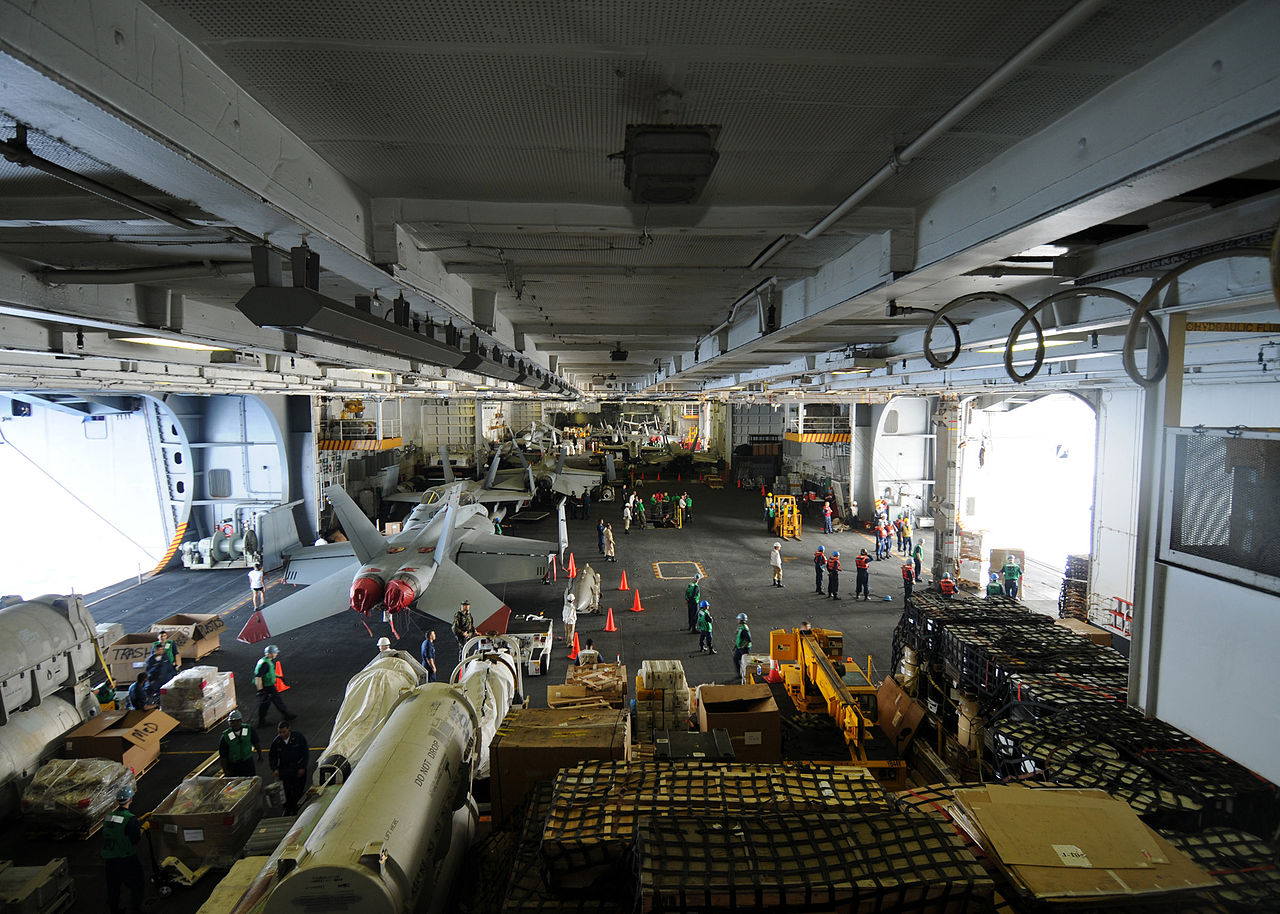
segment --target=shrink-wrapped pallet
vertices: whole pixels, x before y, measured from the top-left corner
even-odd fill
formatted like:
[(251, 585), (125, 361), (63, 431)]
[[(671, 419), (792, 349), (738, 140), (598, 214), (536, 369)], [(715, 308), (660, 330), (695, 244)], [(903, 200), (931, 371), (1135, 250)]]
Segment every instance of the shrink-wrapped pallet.
[(236, 707), (236, 701), (233, 672), (224, 672), (210, 666), (197, 666), (183, 671), (162, 686), (160, 697), (160, 708), (179, 722), (179, 729), (205, 731)]
[(42, 766), (23, 793), (22, 808), (30, 831), (45, 834), (86, 836), (97, 830), (111, 810), (115, 808), (117, 791), (125, 787), (135, 788), (136, 784), (132, 771), (121, 763), (102, 759), (89, 758), (85, 759), (51, 759)]

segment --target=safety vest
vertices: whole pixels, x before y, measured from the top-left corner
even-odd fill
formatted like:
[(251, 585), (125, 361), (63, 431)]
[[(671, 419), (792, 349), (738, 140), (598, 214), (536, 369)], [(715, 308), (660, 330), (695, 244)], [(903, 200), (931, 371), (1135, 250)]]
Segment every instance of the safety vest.
[(866, 571), (869, 566), (869, 557), (863, 554), (859, 554), (855, 560), (858, 571)]
[(1006, 581), (1015, 581), (1022, 576), (1022, 569), (1015, 563), (1008, 563), (1003, 568), (1003, 574)]
[(827, 560), (827, 568), (828, 572), (838, 572), (842, 569), (838, 557), (833, 556)]
[(820, 568), (824, 567), (826, 563), (826, 559), (825, 552), (819, 551), (814, 553), (814, 561), (815, 567)]
[(224, 740), (226, 741), (228, 758), (230, 762), (237, 763), (251, 759), (253, 750), (252, 741), (252, 732), (249, 726), (243, 724), (238, 729), (227, 729), (224, 733)]
[(751, 634), (748, 627), (744, 625), (738, 629), (736, 640), (736, 647), (740, 650), (749, 650), (752, 645), (752, 641)]
[(273, 689), (275, 685), (276, 673), (275, 666), (269, 657), (264, 656), (260, 658), (255, 667), (254, 676), (261, 679), (263, 689)]
[(127, 834), (128, 823), (137, 817), (125, 807), (118, 807), (106, 817), (102, 828), (103, 842), (101, 854), (104, 859), (124, 859), (135, 856), (134, 844)]
[(914, 580), (914, 568), (912, 564), (908, 563), (903, 565), (902, 570), (902, 575), (904, 580)]
[(950, 579), (943, 579), (939, 581), (939, 588), (942, 593), (950, 595), (956, 593), (956, 585), (954, 581)]
[(996, 581), (988, 583), (986, 590), (987, 596), (999, 595), (1003, 595), (1004, 591), (1000, 583)]
[(699, 597), (699, 585), (695, 583), (691, 583), (686, 589), (685, 596), (687, 601), (697, 601)]
[(705, 609), (700, 609), (696, 619), (696, 627), (699, 632), (711, 632), (713, 629), (713, 623), (711, 615), (709, 611)]

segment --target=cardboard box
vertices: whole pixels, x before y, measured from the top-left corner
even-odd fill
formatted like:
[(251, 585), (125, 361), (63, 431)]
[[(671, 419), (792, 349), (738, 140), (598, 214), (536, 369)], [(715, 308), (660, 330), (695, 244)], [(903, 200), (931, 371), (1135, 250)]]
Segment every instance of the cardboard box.
[(1108, 647), (1112, 646), (1111, 633), (1103, 629), (1082, 620), (1070, 618), (1056, 620), (1055, 624), (1084, 637), (1097, 644)]
[(490, 745), (491, 795), (494, 824), (506, 822), (521, 806), (537, 782), (553, 780), (560, 769), (588, 760), (610, 760), (629, 761), (631, 740), (629, 714), (625, 711), (607, 709), (593, 710), (523, 709), (509, 713)]
[(717, 729), (728, 729), (737, 760), (755, 762), (781, 762), (781, 738), (780, 713), (769, 686), (765, 684), (738, 686), (718, 686), (705, 684), (698, 687), (698, 722), (700, 731), (707, 732)]
[(957, 822), (981, 845), (1019, 888), (1040, 901), (1051, 900), (1100, 903), (1135, 896), (1146, 898), (1181, 893), (1217, 885), (1217, 881), (1139, 820), (1131, 807), (1100, 790), (1030, 790), (1022, 787), (993, 785), (981, 788), (957, 790), (952, 810)]
[(180, 730), (205, 731), (237, 707), (233, 673), (206, 666), (196, 666), (182, 671), (162, 686), (159, 702), (160, 709), (178, 721)]
[(134, 683), (138, 674), (145, 671), (146, 663), (152, 652), (152, 646), (156, 639), (154, 633), (128, 633), (104, 650), (104, 657), (111, 677), (121, 689), (126, 689)]
[(919, 726), (925, 715), (924, 708), (906, 694), (894, 679), (887, 677), (877, 690), (877, 724), (880, 729), (892, 742), (899, 757), (905, 757), (906, 749), (915, 737)]
[(602, 708), (606, 707), (621, 708), (621, 698), (613, 699), (603, 694), (578, 685), (549, 685), (547, 691), (547, 706), (554, 709), (569, 708)]
[(178, 649), (180, 657), (187, 661), (199, 659), (220, 648), (220, 634), (227, 629), (224, 620), (216, 614), (175, 614), (158, 621), (152, 625), (150, 630), (157, 636), (164, 631), (169, 631)]
[(152, 764), (159, 755), (161, 739), (178, 726), (178, 722), (161, 710), (145, 711), (107, 711), (91, 719), (64, 736), (63, 756), (69, 758), (100, 758), (120, 762), (133, 770), (135, 777)]
[(156, 807), (151, 816), (152, 850), (157, 864), (173, 856), (193, 871), (204, 865), (219, 868), (232, 866), (262, 815), (265, 805), (261, 778), (198, 778), (186, 779)]
[(95, 623), (95, 638), (101, 651), (105, 654), (108, 648), (125, 636), (124, 626), (120, 623)]

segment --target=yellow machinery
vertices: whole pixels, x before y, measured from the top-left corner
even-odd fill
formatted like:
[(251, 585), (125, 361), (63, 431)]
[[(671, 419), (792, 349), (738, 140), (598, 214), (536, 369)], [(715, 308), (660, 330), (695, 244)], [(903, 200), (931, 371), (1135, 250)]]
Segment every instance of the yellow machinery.
[[(778, 666), (786, 691), (801, 712), (824, 712), (832, 718), (843, 735), (853, 761), (871, 770), (886, 787), (905, 787), (906, 761), (896, 757), (872, 758), (867, 754), (877, 719), (877, 686), (870, 680), (871, 658), (867, 658), (866, 671), (843, 656), (843, 633), (831, 630), (815, 629), (810, 631), (792, 630), (775, 630), (770, 633), (770, 657)], [(882, 735), (881, 744), (887, 746), (889, 741)]]
[(775, 495), (772, 500), (775, 511), (773, 533), (781, 538), (793, 538), (799, 540), (801, 536), (801, 519), (796, 498), (790, 495)]

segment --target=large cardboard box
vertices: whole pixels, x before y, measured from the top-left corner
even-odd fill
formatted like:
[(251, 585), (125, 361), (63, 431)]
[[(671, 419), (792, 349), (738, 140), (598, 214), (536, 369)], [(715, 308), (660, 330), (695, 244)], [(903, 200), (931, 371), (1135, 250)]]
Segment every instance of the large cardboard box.
[(518, 810), (537, 782), (553, 780), (560, 769), (588, 760), (609, 760), (630, 761), (630, 715), (625, 711), (609, 709), (526, 709), (510, 712), (490, 744), (491, 795), (494, 824), (505, 822)]
[(183, 670), (161, 687), (159, 703), (160, 709), (178, 721), (181, 730), (205, 731), (229, 714), (237, 705), (233, 673), (208, 666), (195, 666)]
[(1056, 619), (1055, 624), (1084, 637), (1097, 644), (1108, 647), (1112, 646), (1111, 633), (1103, 629), (1082, 620), (1072, 618)]
[(726, 729), (729, 733), (737, 760), (753, 762), (781, 762), (781, 738), (780, 711), (767, 684), (720, 686), (704, 684), (698, 687), (698, 722), (700, 731), (707, 732), (717, 729)]
[(153, 852), (158, 865), (167, 857), (174, 857), (193, 870), (206, 865), (217, 868), (231, 867), (261, 818), (265, 805), (261, 778), (196, 778), (186, 779), (156, 807), (151, 816)]
[(1018, 888), (1042, 903), (1052, 900), (1104, 904), (1131, 897), (1171, 896), (1218, 884), (1216, 880), (1138, 819), (1131, 807), (1099, 790), (1032, 790), (1015, 786), (990, 785), (980, 788), (956, 790), (952, 811), (958, 824), (973, 837)]
[(63, 756), (69, 758), (100, 758), (120, 762), (132, 769), (136, 776), (150, 766), (159, 755), (161, 739), (178, 726), (178, 722), (161, 710), (144, 711), (107, 711), (91, 719), (69, 733), (64, 738)]
[(110, 675), (120, 688), (125, 689), (134, 683), (138, 674), (145, 671), (146, 663), (152, 652), (152, 646), (156, 639), (153, 633), (130, 633), (111, 644), (103, 653)]
[(172, 637), (178, 647), (179, 655), (185, 660), (194, 660), (199, 659), (220, 648), (220, 634), (227, 628), (224, 620), (216, 614), (175, 614), (155, 622), (151, 627), (151, 631), (157, 635), (161, 632), (168, 631), (173, 633)]

